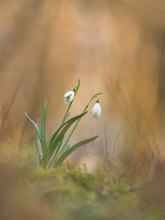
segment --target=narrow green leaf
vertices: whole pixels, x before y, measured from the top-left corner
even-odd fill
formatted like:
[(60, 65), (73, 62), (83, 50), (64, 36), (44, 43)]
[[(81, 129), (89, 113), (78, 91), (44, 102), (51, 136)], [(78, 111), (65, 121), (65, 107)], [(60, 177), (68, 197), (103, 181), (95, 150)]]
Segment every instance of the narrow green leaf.
[(38, 138), (39, 140), (37, 133), (36, 134), (36, 150), (39, 162), (40, 166), (41, 164), (41, 157), (38, 144)]
[[(48, 151), (48, 159), (49, 167), (52, 167), (53, 162), (56, 160), (57, 160), (57, 155), (55, 151), (55, 153)], [(57, 150), (61, 145), (63, 143), (59, 142), (56, 147)], [(51, 159), (51, 160), (50, 161), (50, 159)]]
[(35, 134), (36, 132), (35, 136), (36, 140), (36, 151), (38, 156), (39, 164), (41, 164), (41, 156), (39, 150), (38, 141), (39, 139), (41, 143), (42, 142), (41, 137), (40, 130), (38, 126), (27, 114), (26, 112), (25, 115), (33, 125), (35, 129)]
[(68, 142), (62, 146), (62, 147), (57, 156), (56, 160), (58, 160), (58, 158), (60, 158), (64, 153), (66, 151), (71, 147), (71, 142), (69, 139)]
[[(56, 149), (55, 156), (53, 158), (54, 161), (56, 158), (56, 156), (63, 142), (65, 135), (65, 134), (72, 124), (78, 120), (80, 120), (78, 119), (82, 117), (88, 112), (85, 112), (81, 114), (72, 118), (73, 119), (68, 120), (68, 124), (67, 122), (64, 127), (61, 131), (56, 137), (56, 139), (55, 137), (51, 143), (50, 142), (48, 153), (49, 151), (49, 160)], [(52, 161), (49, 163), (52, 164)]]
[(36, 133), (39, 138), (39, 139), (42, 143), (40, 130), (39, 128), (37, 124), (38, 123), (36, 123), (29, 117), (27, 113), (25, 113), (25, 115), (33, 125), (35, 129)]
[(75, 88), (75, 95), (76, 95), (79, 89), (80, 85), (80, 78), (78, 78), (77, 82), (77, 86)]
[(98, 136), (94, 136), (94, 137), (87, 139), (84, 140), (77, 143), (65, 151), (58, 160), (58, 161), (54, 163), (56, 165), (54, 166), (59, 166), (66, 158), (67, 157), (74, 151), (81, 146), (85, 145), (93, 141), (98, 138)]
[(44, 102), (44, 107), (41, 119), (41, 136), (45, 141), (45, 126), (46, 122), (47, 110), (47, 101)]
[(57, 140), (57, 136), (58, 138), (60, 134), (61, 137), (63, 133), (65, 135), (66, 132), (73, 123), (85, 115), (87, 112), (85, 112), (81, 114), (72, 118), (67, 121), (57, 129), (55, 133), (53, 135), (51, 139), (49, 144), (49, 148), (51, 148), (55, 145), (57, 145), (54, 143), (58, 142), (55, 140)]
[[(62, 128), (69, 122), (69, 120), (64, 123), (58, 128), (53, 135), (49, 143), (49, 147), (52, 146), (57, 136)], [(70, 119), (71, 120), (71, 119)]]
[(43, 159), (45, 162), (47, 155), (47, 149), (46, 142), (45, 127), (46, 123), (47, 109), (47, 100), (45, 100), (44, 105), (44, 107), (41, 119), (41, 132), (42, 146), (43, 155)]
[(65, 120), (67, 120), (68, 116), (69, 118), (70, 113), (69, 111), (66, 116)]

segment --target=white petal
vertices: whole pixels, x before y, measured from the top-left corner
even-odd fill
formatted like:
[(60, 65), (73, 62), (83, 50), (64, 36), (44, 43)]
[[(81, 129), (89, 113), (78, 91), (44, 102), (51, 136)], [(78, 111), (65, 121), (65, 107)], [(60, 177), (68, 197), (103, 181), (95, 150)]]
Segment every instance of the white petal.
[(95, 104), (92, 109), (91, 116), (97, 119), (100, 117), (102, 112), (101, 107), (99, 103), (95, 103)]
[(64, 103), (66, 104), (70, 104), (74, 99), (75, 94), (74, 91), (69, 91), (65, 93), (64, 98)]

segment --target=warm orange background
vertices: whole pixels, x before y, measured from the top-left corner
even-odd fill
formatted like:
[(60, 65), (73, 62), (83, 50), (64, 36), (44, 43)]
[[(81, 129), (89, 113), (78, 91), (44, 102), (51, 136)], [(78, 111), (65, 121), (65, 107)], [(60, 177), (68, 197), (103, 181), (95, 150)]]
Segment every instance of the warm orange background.
[(76, 138), (96, 134), (100, 134), (100, 140), (93, 145), (89, 155), (102, 154), (108, 161), (119, 156), (129, 163), (138, 164), (142, 162), (148, 167), (155, 161), (164, 162), (165, 158), (164, 142), (164, 95), (165, 91), (164, 62), (164, 54), (165, 2), (161, 0), (156, 1), (152, 0), (124, 0), (114, 1), (98, 0), (93, 1), (67, 0), (25, 0), (9, 1), (0, 1), (0, 125), (1, 143), (8, 143), (9, 147), (19, 148), (33, 138), (33, 129), (24, 116), (25, 111), (34, 118), (40, 116), (44, 99), (48, 98), (48, 108), (47, 135), (49, 136), (58, 123), (61, 116), (65, 110), (65, 106), (63, 102), (63, 94), (74, 87), (78, 76), (81, 78), (81, 89), (73, 108), (73, 113), (79, 113), (87, 101), (94, 93), (102, 91), (104, 94), (100, 99), (103, 111), (103, 115), (99, 122), (93, 121), (88, 115), (82, 124)]

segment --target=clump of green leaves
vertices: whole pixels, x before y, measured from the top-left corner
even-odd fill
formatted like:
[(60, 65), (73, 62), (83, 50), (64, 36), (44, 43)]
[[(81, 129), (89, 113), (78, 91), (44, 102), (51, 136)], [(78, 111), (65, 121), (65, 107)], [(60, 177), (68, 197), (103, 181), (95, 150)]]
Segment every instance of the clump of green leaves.
[[(80, 87), (80, 80), (79, 78), (77, 84), (72, 91), (67, 92), (64, 96), (64, 100), (65, 104), (68, 104), (68, 107), (65, 113), (60, 125), (57, 129), (53, 134), (49, 142), (50, 143), (47, 143), (46, 138), (46, 130), (45, 130), (47, 111), (47, 101), (44, 102), (44, 106), (42, 115), (40, 125), (33, 120), (25, 113), (26, 116), (30, 121), (33, 125), (35, 130), (36, 144), (36, 151), (37, 153), (40, 166), (45, 167), (43, 168), (50, 167), (56, 167), (60, 166), (65, 159), (74, 151), (78, 148), (95, 140), (99, 136), (95, 136), (81, 141), (77, 143), (72, 145), (70, 140), (81, 119), (86, 115), (88, 111), (87, 110), (92, 100), (96, 99), (96, 102), (98, 102), (98, 96), (102, 94), (103, 93), (98, 93), (93, 96), (89, 101), (83, 110), (82, 113), (76, 116), (69, 119), (68, 118), (70, 114), (70, 109), (74, 100), (75, 97)], [(100, 117), (101, 111), (97, 112), (96, 108), (96, 112)]]

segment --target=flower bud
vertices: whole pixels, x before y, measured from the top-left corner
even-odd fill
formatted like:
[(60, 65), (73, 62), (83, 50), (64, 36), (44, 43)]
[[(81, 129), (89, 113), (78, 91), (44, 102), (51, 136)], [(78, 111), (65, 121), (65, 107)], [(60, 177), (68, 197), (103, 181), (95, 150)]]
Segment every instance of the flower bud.
[(100, 117), (102, 112), (101, 107), (99, 103), (100, 102), (96, 102), (92, 109), (91, 114), (91, 116), (97, 119)]
[(73, 91), (69, 91), (65, 93), (64, 98), (64, 102), (65, 104), (69, 104), (73, 101), (75, 96), (75, 92)]

